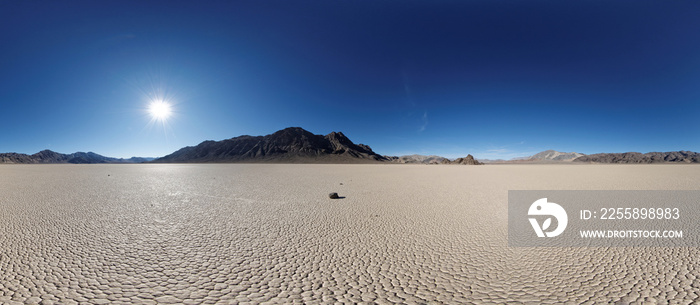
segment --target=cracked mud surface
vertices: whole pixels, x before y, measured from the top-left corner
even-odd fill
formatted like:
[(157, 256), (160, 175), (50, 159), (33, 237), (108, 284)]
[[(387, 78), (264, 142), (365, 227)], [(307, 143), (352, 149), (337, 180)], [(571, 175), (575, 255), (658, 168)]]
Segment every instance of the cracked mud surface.
[[(431, 303), (663, 303), (686, 304), (700, 301), (700, 251), (695, 248), (508, 248), (507, 244), (507, 190), (512, 189), (700, 189), (700, 167), (680, 165), (543, 165), (445, 166), (401, 165), (220, 165), (8, 165), (0, 166), (0, 304), (158, 304), (319, 303), (349, 302), (426, 304)], [(328, 199), (329, 192), (337, 192), (343, 199)]]

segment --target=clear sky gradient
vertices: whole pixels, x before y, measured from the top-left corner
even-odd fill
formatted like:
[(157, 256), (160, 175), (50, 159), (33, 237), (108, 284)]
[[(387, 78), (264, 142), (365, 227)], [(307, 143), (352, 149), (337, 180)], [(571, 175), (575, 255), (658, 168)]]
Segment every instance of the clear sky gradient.
[[(472, 154), (478, 158), (512, 158), (550, 149), (588, 153), (602, 152), (700, 150), (700, 1), (185, 1), (0, 1), (0, 152), (35, 153), (46, 148), (60, 152), (91, 151), (111, 157), (157, 157), (206, 140), (220, 140), (245, 134), (262, 135), (296, 125), (319, 135), (341, 130), (353, 141), (370, 145), (378, 154), (435, 154), (453, 158)], [(153, 123), (146, 110), (150, 101), (159, 97), (171, 102), (175, 113), (165, 124)]]

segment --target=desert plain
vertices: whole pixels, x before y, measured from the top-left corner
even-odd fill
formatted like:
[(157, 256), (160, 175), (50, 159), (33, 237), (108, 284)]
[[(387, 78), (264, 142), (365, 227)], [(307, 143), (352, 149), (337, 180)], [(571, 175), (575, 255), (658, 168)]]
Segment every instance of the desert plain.
[[(0, 165), (0, 304), (184, 304), (295, 303), (462, 304), (477, 303), (546, 304), (550, 303), (687, 304), (700, 302), (700, 251), (693, 247), (620, 247), (522, 248), (508, 247), (507, 218), (508, 190), (548, 189), (555, 190), (700, 190), (700, 167), (693, 165), (496, 165), (476, 166), (420, 165), (202, 164), (136, 164), (124, 165)], [(329, 192), (337, 192), (342, 199), (328, 199)]]

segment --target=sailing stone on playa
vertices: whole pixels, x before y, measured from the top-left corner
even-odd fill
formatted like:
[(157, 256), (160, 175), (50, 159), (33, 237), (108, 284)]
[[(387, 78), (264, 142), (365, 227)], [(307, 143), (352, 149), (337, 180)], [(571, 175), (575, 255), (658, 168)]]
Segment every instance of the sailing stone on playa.
[(334, 199), (338, 199), (339, 197), (337, 193), (333, 192), (329, 194), (329, 198)]

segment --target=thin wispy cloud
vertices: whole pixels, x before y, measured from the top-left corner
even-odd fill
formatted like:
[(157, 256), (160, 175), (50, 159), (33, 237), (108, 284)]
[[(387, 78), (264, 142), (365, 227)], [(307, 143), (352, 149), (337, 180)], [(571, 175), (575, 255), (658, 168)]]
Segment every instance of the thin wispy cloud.
[(513, 151), (508, 149), (502, 148), (500, 149), (492, 149), (486, 150), (486, 152), (491, 153), (509, 153)]
[(485, 149), (474, 151), (474, 155), (479, 159), (486, 159), (497, 160), (495, 159), (509, 160), (515, 158), (527, 157), (534, 154), (538, 151), (534, 151), (529, 148), (520, 147), (525, 144), (525, 141), (520, 141), (520, 142), (504, 145), (494, 147), (490, 147)]
[(428, 115), (426, 110), (423, 115), (421, 119), (422, 120), (422, 124), (419, 129), (419, 132), (423, 132), (426, 128), (428, 124)]

